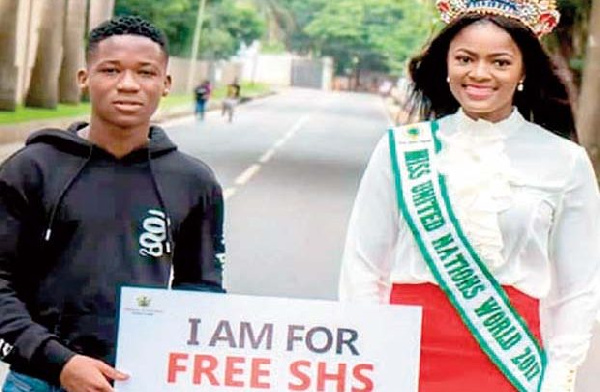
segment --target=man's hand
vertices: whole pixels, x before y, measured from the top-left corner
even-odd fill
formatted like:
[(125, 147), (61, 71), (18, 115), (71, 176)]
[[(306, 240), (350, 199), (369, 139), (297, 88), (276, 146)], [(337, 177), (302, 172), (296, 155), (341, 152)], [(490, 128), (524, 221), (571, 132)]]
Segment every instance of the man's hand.
[(64, 366), (60, 374), (60, 382), (62, 387), (69, 392), (113, 392), (113, 389), (108, 380), (126, 380), (129, 376), (98, 360), (82, 355), (75, 355)]

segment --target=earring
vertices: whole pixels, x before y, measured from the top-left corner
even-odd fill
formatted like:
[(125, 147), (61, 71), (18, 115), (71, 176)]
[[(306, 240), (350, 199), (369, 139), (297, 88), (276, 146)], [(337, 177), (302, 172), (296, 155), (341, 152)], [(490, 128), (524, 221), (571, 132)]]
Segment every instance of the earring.
[(523, 81), (520, 81), (517, 86), (517, 90), (520, 92), (524, 91), (524, 88)]
[(450, 80), (449, 75), (446, 79), (446, 82), (449, 83), (450, 83)]

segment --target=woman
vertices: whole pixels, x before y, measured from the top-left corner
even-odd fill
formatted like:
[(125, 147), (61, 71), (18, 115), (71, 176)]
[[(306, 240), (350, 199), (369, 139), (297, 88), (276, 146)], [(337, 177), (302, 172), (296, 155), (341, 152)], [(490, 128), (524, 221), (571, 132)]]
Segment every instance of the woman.
[(239, 83), (237, 78), (227, 85), (227, 89), (226, 96), (223, 102), (222, 111), (222, 116), (225, 116), (227, 113), (228, 122), (232, 122), (234, 114), (235, 108), (238, 104), (240, 100), (241, 87)]
[(553, 3), (546, 0), (483, 1), (437, 1), (445, 21), (450, 22), (422, 54), (411, 61), (410, 71), (421, 114), (432, 121), (394, 129), (379, 142), (364, 173), (350, 221), (340, 280), (340, 299), (423, 306), (420, 381), (420, 392), (530, 391), (573, 392), (577, 365), (584, 361), (598, 304), (600, 261), (600, 198), (594, 172), (583, 148), (568, 140), (575, 130), (565, 87), (555, 75), (549, 59), (541, 47), (538, 36), (549, 31), (558, 19)]

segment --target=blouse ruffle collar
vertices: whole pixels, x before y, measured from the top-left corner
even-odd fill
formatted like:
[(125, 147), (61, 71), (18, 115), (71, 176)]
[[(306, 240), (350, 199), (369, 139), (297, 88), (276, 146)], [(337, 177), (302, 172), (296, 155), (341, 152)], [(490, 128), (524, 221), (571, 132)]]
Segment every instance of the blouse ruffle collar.
[(511, 115), (505, 120), (495, 123), (470, 118), (461, 110), (451, 116), (448, 126), (440, 128), (439, 137), (442, 143), (442, 149), (438, 156), (439, 172), (445, 175), (453, 208), (463, 230), (473, 246), (487, 266), (493, 270), (502, 266), (505, 262), (502, 251), (504, 245), (497, 215), (511, 206), (513, 197), (510, 183), (514, 176), (510, 161), (505, 150), (505, 142), (508, 137), (526, 122), (517, 109), (513, 109)]

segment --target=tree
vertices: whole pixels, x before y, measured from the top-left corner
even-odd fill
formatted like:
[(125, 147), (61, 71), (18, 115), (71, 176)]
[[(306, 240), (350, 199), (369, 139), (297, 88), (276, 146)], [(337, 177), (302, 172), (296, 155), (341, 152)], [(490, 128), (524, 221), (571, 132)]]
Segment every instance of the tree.
[(597, 177), (600, 177), (600, 80), (600, 48), (597, 43), (600, 42), (600, 0), (594, 0), (593, 7), (591, 11), (590, 28), (588, 40), (587, 58), (585, 64), (581, 95), (579, 99), (579, 111), (577, 121), (580, 142), (586, 148), (593, 162)]
[(412, 0), (339, 0), (335, 2), (320, 2), (322, 7), (303, 31), (312, 39), (315, 51), (319, 54), (333, 56), (336, 60), (338, 73), (351, 69), (358, 60), (362, 67), (374, 70), (401, 72), (408, 57), (418, 51), (431, 31), (434, 18), (431, 4), (416, 3)]
[(84, 41), (86, 26), (87, 0), (67, 0), (67, 11), (65, 14), (65, 27), (63, 37), (63, 46), (64, 50), (59, 82), (59, 102), (64, 103), (77, 104), (80, 100), (80, 96), (81, 92), (76, 79), (76, 72), (84, 65)]
[(35, 63), (32, 71), (29, 90), (26, 99), (26, 106), (53, 109), (57, 107), (59, 99), (59, 78), (63, 52), (63, 37), (65, 2), (64, 0), (45, 1), (42, 12), (42, 18), (39, 31), (39, 39)]
[(18, 3), (11, 0), (0, 0), (0, 46), (2, 49), (0, 52), (0, 110), (7, 111), (15, 111), (17, 102), (18, 76), (18, 69), (16, 65), (17, 45), (17, 23)]
[(195, 24), (195, 19), (198, 8), (198, 0), (171, 0), (167, 1), (147, 0), (116, 0), (115, 5), (115, 15), (137, 15), (152, 22), (165, 32), (168, 40), (171, 54), (177, 56), (189, 56)]
[(256, 8), (250, 3), (231, 0), (224, 0), (219, 3), (212, 6), (209, 13), (210, 15), (202, 42), (200, 43), (201, 51), (205, 57), (216, 58), (227, 58), (237, 53), (241, 43), (249, 44), (262, 37), (265, 31), (265, 21), (260, 16)]
[(267, 25), (267, 34), (266, 41), (268, 45), (273, 45), (277, 42), (284, 41), (293, 29), (293, 16), (282, 0), (242, 0), (242, 2), (250, 3), (255, 5), (265, 21)]
[(289, 51), (300, 54), (311, 54), (315, 49), (313, 38), (306, 33), (305, 28), (309, 25), (316, 15), (326, 4), (326, 0), (280, 0), (289, 11), (292, 17), (292, 27), (289, 31), (286, 37), (285, 44)]
[(96, 27), (100, 24), (108, 20), (113, 16), (114, 12), (115, 4), (115, 0), (85, 0), (86, 2), (89, 1), (89, 5), (88, 26), (90, 30)]
[[(261, 37), (264, 32), (264, 22), (253, 5), (247, 1), (233, 0), (208, 0), (207, 5), (207, 16), (200, 45), (201, 55), (219, 58), (228, 57), (236, 53), (241, 42), (250, 42)], [(193, 36), (199, 4), (197, 0), (171, 0), (167, 1), (147, 0), (117, 0), (115, 6), (115, 15), (135, 14), (151, 21), (164, 31), (169, 41), (171, 55), (189, 57), (192, 51)]]
[(577, 113), (577, 98), (579, 94), (579, 87), (581, 83), (581, 76), (583, 61), (585, 54), (585, 45), (588, 27), (588, 22), (591, 9), (591, 0), (559, 0), (558, 5), (561, 16), (560, 22), (554, 32), (544, 39), (545, 44), (552, 56), (553, 60), (562, 79), (566, 83), (573, 111)]

